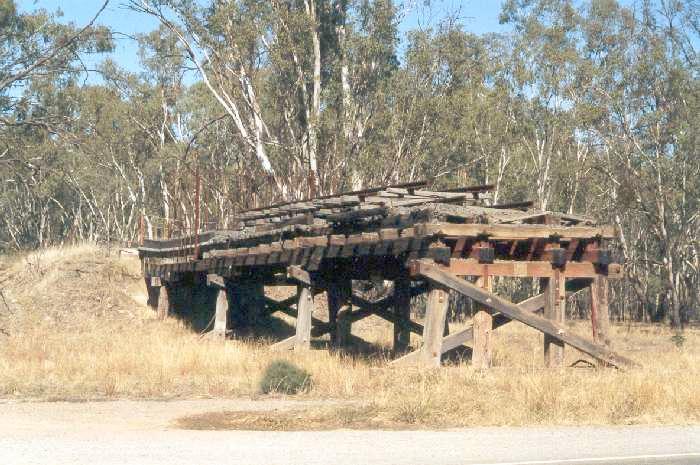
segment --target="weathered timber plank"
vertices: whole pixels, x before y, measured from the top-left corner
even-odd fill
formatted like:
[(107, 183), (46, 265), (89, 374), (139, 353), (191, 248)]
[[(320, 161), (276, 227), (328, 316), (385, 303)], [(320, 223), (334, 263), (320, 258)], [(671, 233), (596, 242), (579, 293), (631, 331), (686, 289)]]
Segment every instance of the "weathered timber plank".
[(287, 338), (272, 345), (270, 348), (271, 351), (280, 351), (289, 350), (293, 349), (297, 340), (297, 336), (294, 335)]
[(384, 186), (345, 192), (322, 196), (315, 197), (311, 199), (307, 199), (295, 201), (284, 202), (267, 206), (250, 209), (243, 211), (238, 215), (244, 215), (253, 212), (268, 210), (272, 208), (276, 208), (288, 206), (295, 206), (301, 204), (306, 205), (315, 200), (320, 200), (353, 195), (362, 196), (367, 195), (385, 190), (388, 188), (415, 188), (427, 186), (427, 181), (413, 181), (410, 182), (395, 184)]
[(522, 201), (520, 202), (514, 202), (499, 204), (495, 204), (490, 206), (490, 208), (499, 209), (520, 209), (532, 207), (534, 205), (534, 201)]

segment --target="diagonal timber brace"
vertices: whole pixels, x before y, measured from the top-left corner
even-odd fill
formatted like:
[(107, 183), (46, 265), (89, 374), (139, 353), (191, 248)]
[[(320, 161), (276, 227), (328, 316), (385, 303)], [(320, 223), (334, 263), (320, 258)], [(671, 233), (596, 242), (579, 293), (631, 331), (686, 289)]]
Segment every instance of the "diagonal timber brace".
[[(473, 328), (470, 326), (460, 331), (452, 334), (443, 338), (442, 354), (448, 352), (462, 345), (470, 345), (473, 340)], [(544, 308), (545, 302), (545, 294), (543, 293), (529, 298), (517, 304), (520, 309), (529, 312), (539, 312)], [(572, 294), (584, 289), (590, 285), (590, 279), (582, 278), (584, 279), (573, 279), (567, 282), (566, 287), (567, 294)], [(494, 330), (514, 320), (500, 313), (497, 312), (493, 314), (493, 328)]]
[[(347, 314), (345, 318), (352, 322), (374, 315), (394, 323), (399, 322), (400, 318), (389, 309), (395, 304), (394, 295), (379, 300), (371, 301), (358, 292), (353, 292), (350, 298), (350, 303), (361, 308)], [(267, 312), (271, 314), (279, 311), (297, 319), (297, 309), (292, 307), (297, 306), (297, 297), (293, 296), (280, 301), (268, 297), (264, 298)], [(312, 316), (311, 321), (312, 326), (311, 337), (320, 337), (335, 330), (335, 324), (331, 322), (324, 322)], [(408, 330), (420, 335), (423, 333), (424, 326), (409, 320), (400, 322), (406, 326)], [(410, 298), (425, 293), (428, 288), (424, 283), (410, 288)], [(293, 345), (294, 336), (275, 345), (275, 349), (287, 349)], [(366, 341), (356, 336), (351, 335), (349, 341), (358, 346), (367, 345)], [(322, 292), (321, 288), (314, 288), (314, 293)]]
[(432, 263), (418, 260), (412, 264), (412, 271), (434, 283), (453, 290), (470, 298), (489, 308), (493, 312), (497, 312), (510, 319), (519, 321), (544, 333), (589, 355), (605, 364), (617, 367), (628, 367), (639, 366), (636, 362), (612, 351), (602, 345), (593, 342), (586, 338), (570, 333), (566, 327), (521, 308), (517, 305), (492, 293), (479, 288), (455, 275), (441, 270)]
[[(473, 328), (471, 325), (461, 330), (446, 336), (442, 340), (442, 355), (463, 345), (471, 347), (473, 340)], [(521, 309), (528, 312), (538, 312), (542, 310), (545, 304), (545, 294), (543, 293), (526, 299), (516, 305)], [(584, 289), (590, 285), (590, 279), (572, 279), (567, 284), (567, 292), (572, 294)], [(417, 349), (390, 363), (399, 365), (412, 363), (416, 361), (420, 353), (420, 349)], [(494, 330), (514, 320), (500, 313), (497, 312), (493, 314), (493, 330)]]
[[(299, 317), (298, 316), (297, 310), (291, 306), (296, 306), (296, 297), (291, 297), (281, 301), (278, 301), (269, 297), (265, 297), (265, 302), (269, 313), (273, 313), (279, 311), (295, 318)], [(312, 327), (311, 336), (316, 337), (321, 336), (332, 330), (329, 324), (312, 316), (311, 321)], [(295, 337), (293, 336), (277, 343), (273, 347), (274, 350), (281, 350), (292, 349)], [(358, 346), (364, 346), (369, 344), (361, 338), (350, 334), (350, 342)]]
[[(376, 301), (371, 301), (367, 299), (359, 293), (355, 292), (351, 295), (350, 302), (354, 305), (361, 308), (352, 312), (347, 316), (352, 322), (358, 321), (369, 316), (374, 315), (378, 316), (390, 322), (398, 322), (398, 317), (388, 310), (394, 305), (394, 297), (390, 296)], [(297, 311), (291, 307), (297, 304), (295, 296), (279, 301), (265, 296), (266, 305), (268, 313), (273, 313), (279, 311), (293, 317), (297, 316)], [(311, 336), (318, 337), (330, 332), (334, 329), (332, 324), (313, 318), (312, 323), (313, 327)], [(423, 330), (423, 326), (414, 322), (405, 322), (410, 331), (420, 335)], [(411, 288), (411, 297), (419, 295), (426, 291), (426, 287), (421, 285)]]
[[(473, 342), (474, 334), (473, 326), (471, 325), (455, 333), (442, 337), (441, 354), (444, 354), (457, 348), (463, 345), (470, 347)], [(522, 309), (529, 312), (536, 312), (542, 309), (544, 305), (544, 294), (539, 294), (526, 300), (517, 305)], [(421, 347), (391, 362), (391, 365), (411, 365), (417, 363), (421, 353)], [(511, 319), (500, 313), (493, 313), (493, 324), (492, 329), (495, 329), (512, 321)]]

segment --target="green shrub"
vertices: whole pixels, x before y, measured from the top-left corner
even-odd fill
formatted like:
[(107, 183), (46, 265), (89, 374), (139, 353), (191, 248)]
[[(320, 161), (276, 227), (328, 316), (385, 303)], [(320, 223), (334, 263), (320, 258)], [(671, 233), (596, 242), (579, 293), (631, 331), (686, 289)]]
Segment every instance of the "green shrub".
[(677, 333), (671, 337), (671, 341), (675, 344), (678, 349), (682, 349), (684, 345), (686, 338), (681, 333)]
[(311, 375), (304, 370), (295, 366), (289, 362), (282, 360), (277, 360), (269, 364), (264, 373), (261, 380), (260, 387), (261, 392), (266, 394), (271, 392), (275, 392), (287, 394), (295, 394), (301, 391), (307, 390), (310, 386), (311, 380)]

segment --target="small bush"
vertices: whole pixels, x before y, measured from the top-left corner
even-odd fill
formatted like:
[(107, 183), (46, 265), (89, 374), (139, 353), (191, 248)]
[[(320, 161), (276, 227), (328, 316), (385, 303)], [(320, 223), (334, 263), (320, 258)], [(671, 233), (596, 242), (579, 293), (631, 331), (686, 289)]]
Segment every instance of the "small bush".
[(311, 375), (304, 370), (295, 366), (287, 361), (277, 360), (269, 364), (263, 374), (260, 385), (261, 392), (266, 394), (271, 392), (275, 392), (287, 394), (294, 394), (306, 390), (310, 387)]
[(675, 345), (678, 349), (682, 349), (686, 340), (686, 339), (681, 333), (677, 333), (671, 337), (671, 340)]

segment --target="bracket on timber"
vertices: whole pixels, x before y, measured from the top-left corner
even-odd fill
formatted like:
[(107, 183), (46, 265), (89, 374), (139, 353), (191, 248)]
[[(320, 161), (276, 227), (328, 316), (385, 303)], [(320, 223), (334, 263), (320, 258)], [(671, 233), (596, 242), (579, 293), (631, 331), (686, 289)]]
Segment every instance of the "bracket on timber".
[(302, 284), (309, 286), (313, 285), (312, 284), (312, 278), (310, 273), (299, 266), (289, 266), (287, 269), (287, 275), (288, 279), (292, 279), (297, 281)]
[(519, 321), (544, 333), (589, 355), (605, 364), (616, 367), (628, 367), (639, 366), (636, 362), (614, 352), (603, 346), (583, 337), (570, 333), (566, 327), (549, 319), (544, 318), (492, 293), (484, 290), (453, 274), (443, 271), (430, 262), (420, 260), (412, 263), (411, 271), (437, 284), (453, 290), (468, 297), (485, 306), (493, 313), (498, 312), (508, 318)]
[(207, 286), (209, 287), (226, 288), (226, 284), (224, 279), (222, 276), (215, 274), (207, 274), (206, 281)]

